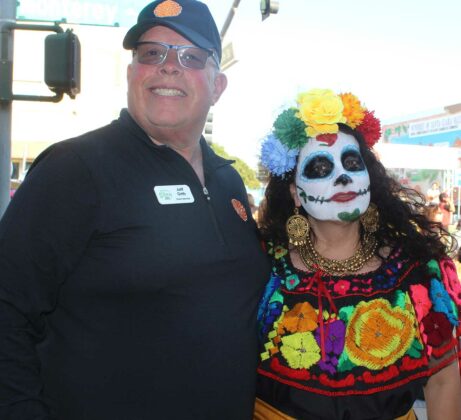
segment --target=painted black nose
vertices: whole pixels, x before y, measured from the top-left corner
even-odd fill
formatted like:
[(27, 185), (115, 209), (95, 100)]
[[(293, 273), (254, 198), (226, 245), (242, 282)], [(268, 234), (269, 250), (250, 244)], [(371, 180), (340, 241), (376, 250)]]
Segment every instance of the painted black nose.
[(346, 174), (343, 174), (339, 176), (334, 183), (334, 186), (340, 184), (344, 186), (350, 183), (352, 183), (352, 178)]

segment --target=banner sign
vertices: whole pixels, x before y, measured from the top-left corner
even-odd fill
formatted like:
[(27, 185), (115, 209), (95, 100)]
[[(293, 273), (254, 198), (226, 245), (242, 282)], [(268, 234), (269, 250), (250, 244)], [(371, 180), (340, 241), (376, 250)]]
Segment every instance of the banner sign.
[(17, 10), (17, 20), (28, 21), (64, 22), (72, 24), (79, 24), (111, 26), (120, 26), (129, 27), (135, 23), (139, 12), (146, 4), (146, 0), (38, 0), (20, 0)]
[(456, 115), (450, 116), (434, 119), (416, 122), (410, 124), (408, 132), (410, 137), (417, 137), (440, 133), (461, 130), (461, 113)]

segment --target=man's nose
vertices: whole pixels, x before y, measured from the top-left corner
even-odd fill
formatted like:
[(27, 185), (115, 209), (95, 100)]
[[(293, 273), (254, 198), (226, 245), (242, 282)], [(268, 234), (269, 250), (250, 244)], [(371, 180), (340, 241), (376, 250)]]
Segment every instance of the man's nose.
[(334, 185), (335, 186), (339, 184), (346, 186), (347, 184), (352, 183), (352, 178), (346, 174), (342, 174), (335, 180)]

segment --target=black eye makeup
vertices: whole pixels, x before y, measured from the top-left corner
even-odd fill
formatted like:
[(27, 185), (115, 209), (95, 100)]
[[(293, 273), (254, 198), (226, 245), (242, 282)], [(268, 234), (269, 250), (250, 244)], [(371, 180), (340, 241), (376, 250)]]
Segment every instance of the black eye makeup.
[(302, 176), (307, 179), (317, 179), (326, 178), (332, 174), (334, 167), (334, 163), (332, 157), (328, 154), (323, 153), (319, 153), (309, 158), (304, 167), (302, 172)]
[(342, 153), (341, 157), (341, 161), (343, 166), (345, 170), (352, 172), (357, 172), (365, 170), (365, 165), (360, 154), (359, 150), (352, 148), (348, 148)]

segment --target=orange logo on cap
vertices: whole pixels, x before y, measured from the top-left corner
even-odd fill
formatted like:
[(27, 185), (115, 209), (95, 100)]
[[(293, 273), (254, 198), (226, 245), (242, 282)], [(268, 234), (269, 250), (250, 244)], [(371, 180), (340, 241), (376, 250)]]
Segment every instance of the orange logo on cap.
[(234, 209), (241, 219), (246, 222), (248, 220), (248, 216), (244, 206), (243, 205), (240, 201), (236, 199), (232, 199), (231, 202), (234, 208)]
[(176, 2), (172, 0), (165, 0), (165, 1), (161, 3), (155, 8), (153, 12), (156, 17), (172, 17), (177, 16), (181, 13), (182, 9), (182, 6)]

